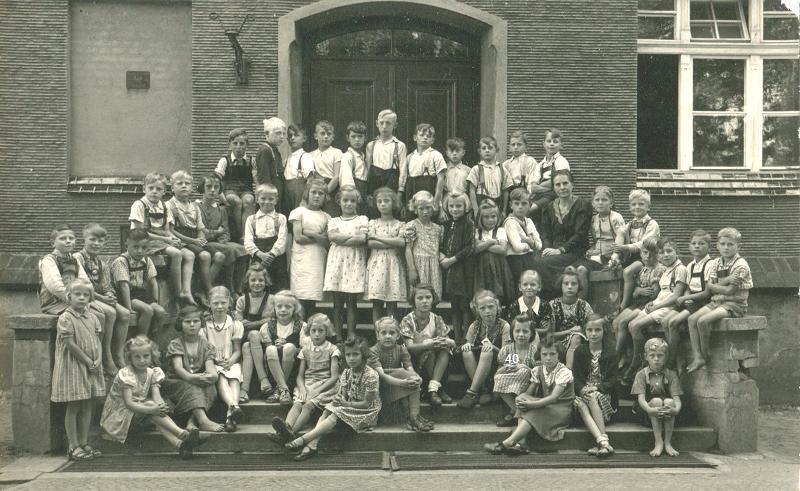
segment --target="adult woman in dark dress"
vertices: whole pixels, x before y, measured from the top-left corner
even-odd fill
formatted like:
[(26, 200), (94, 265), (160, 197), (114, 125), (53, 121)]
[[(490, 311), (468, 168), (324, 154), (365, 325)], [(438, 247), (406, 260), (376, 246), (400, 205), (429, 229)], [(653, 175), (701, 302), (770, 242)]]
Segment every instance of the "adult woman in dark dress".
[(584, 260), (585, 253), (589, 247), (589, 233), (592, 215), (592, 206), (590, 200), (573, 196), (573, 176), (569, 170), (558, 170), (553, 173), (553, 184), (557, 199), (547, 204), (542, 211), (542, 217), (539, 229), (543, 244), (542, 255), (535, 259), (532, 266), (542, 276), (542, 297), (547, 300), (559, 296), (560, 290), (555, 281), (566, 266), (573, 265)]

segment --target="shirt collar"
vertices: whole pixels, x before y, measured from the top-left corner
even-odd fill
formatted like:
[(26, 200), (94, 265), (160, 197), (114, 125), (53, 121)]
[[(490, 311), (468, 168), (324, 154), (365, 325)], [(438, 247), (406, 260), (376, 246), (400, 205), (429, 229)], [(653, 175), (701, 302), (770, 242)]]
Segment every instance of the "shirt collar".
[(433, 147), (429, 147), (420, 153), (419, 149), (415, 149), (415, 151), (414, 152), (419, 155), (423, 155), (423, 154), (431, 152), (433, 149)]
[(347, 152), (353, 154), (358, 155), (356, 156), (361, 157), (363, 156), (362, 153), (356, 150), (351, 147), (348, 147)]
[(331, 343), (327, 340), (322, 344), (318, 346), (317, 346), (312, 343), (310, 347), (310, 351), (313, 352), (325, 351)]
[(642, 224), (650, 220), (651, 220), (649, 214), (647, 214), (641, 218), (633, 218), (632, 222)]
[(534, 301), (533, 306), (529, 309), (525, 303), (523, 297), (519, 297), (518, 302), (521, 314), (530, 310), (534, 311), (538, 316), (541, 303), (540, 298), (537, 296)]
[(260, 209), (256, 212), (255, 216), (255, 220), (264, 217), (271, 217), (275, 216), (276, 212), (276, 211), (273, 210), (272, 212), (266, 213)]
[(154, 204), (148, 199), (146, 195), (144, 196), (143, 196), (141, 200), (143, 204), (144, 204), (151, 209), (155, 209), (157, 210), (162, 208), (162, 206), (163, 200), (159, 200), (158, 202)]
[(486, 167), (494, 167), (498, 165), (500, 165), (496, 161), (492, 163), (487, 163), (481, 160), (479, 163), (479, 165)]
[(246, 154), (240, 158), (236, 158), (233, 152), (231, 152), (230, 157), (231, 162), (242, 162), (246, 161), (247, 157), (247, 155)]
[(83, 313), (80, 313), (71, 307), (69, 307), (65, 310), (68, 312), (72, 315), (78, 318), (88, 318), (88, 306), (84, 309)]
[(306, 151), (302, 148), (299, 149), (294, 151), (293, 151), (291, 155), (294, 157), (295, 156), (302, 156), (305, 152)]
[(400, 143), (396, 136), (391, 136), (393, 137), (389, 140), (384, 142), (381, 138), (379, 134), (375, 142), (381, 143), (383, 145), (387, 145), (391, 143)]

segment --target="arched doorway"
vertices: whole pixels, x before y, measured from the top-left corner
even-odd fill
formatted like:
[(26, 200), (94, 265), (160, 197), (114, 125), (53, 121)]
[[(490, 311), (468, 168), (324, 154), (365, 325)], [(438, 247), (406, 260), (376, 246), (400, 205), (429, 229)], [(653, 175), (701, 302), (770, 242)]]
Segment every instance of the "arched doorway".
[[(470, 55), (477, 94), (473, 101), (477, 122), (472, 124), (473, 141), (480, 135), (493, 134), (499, 141), (501, 155), (505, 153), (506, 130), (507, 70), (507, 24), (503, 19), (455, 0), (402, 0), (322, 0), (294, 10), (279, 18), (278, 73), (278, 116), (291, 121), (301, 121), (308, 126), (310, 114), (306, 97), (309, 85), (307, 54), (311, 53), (309, 46), (356, 30), (353, 23), (362, 31), (377, 28), (373, 23), (391, 20), (390, 24), (381, 26), (385, 29), (405, 30), (424, 35), (435, 35), (447, 41), (460, 43), (473, 48), (475, 55)], [(443, 145), (446, 122), (438, 123), (432, 117), (430, 122), (437, 126), (437, 140)], [(418, 80), (436, 80), (442, 73), (423, 73), (421, 66)], [(363, 119), (372, 128), (376, 112), (363, 113), (356, 119)], [(423, 101), (428, 94), (436, 93), (440, 99), (444, 97), (441, 87), (431, 92), (421, 90), (417, 93)], [(395, 104), (404, 104), (401, 95), (389, 85), (389, 92), (394, 91)], [(456, 117), (455, 132), (461, 131)], [(401, 129), (404, 134), (409, 131), (408, 127)], [(384, 94), (390, 101), (392, 96)]]
[(450, 136), (459, 136), (467, 142), (468, 156), (475, 157), (474, 144), (479, 135), (479, 93), (480, 62), (479, 39), (461, 30), (404, 16), (399, 18), (391, 17), (362, 18), (327, 26), (309, 34), (304, 47), (303, 120), (309, 131), (317, 120), (328, 119), (337, 127), (335, 146), (347, 148), (344, 129), (349, 121), (360, 120), (367, 124), (370, 138), (377, 134), (373, 122), (378, 111), (390, 107), (398, 113), (399, 121), (396, 135), (413, 148), (414, 127), (421, 122), (433, 124), (437, 132), (435, 147), (444, 153), (445, 140)]

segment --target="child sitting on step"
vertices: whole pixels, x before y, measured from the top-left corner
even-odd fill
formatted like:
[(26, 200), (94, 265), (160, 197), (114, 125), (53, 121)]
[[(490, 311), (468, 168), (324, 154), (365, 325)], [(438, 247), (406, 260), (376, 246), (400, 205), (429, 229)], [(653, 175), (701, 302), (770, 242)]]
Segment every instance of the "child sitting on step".
[(530, 318), (532, 322), (532, 328), (536, 331), (539, 336), (543, 336), (551, 329), (551, 310), (550, 303), (542, 300), (538, 295), (542, 288), (542, 282), (541, 277), (537, 271), (533, 270), (524, 270), (520, 276), (518, 288), (521, 295), (515, 302), (505, 308), (502, 317), (505, 319), (514, 319), (520, 315), (524, 315)]
[(502, 454), (512, 456), (526, 454), (530, 451), (522, 442), (533, 428), (541, 438), (550, 441), (557, 441), (563, 439), (565, 430), (569, 425), (575, 398), (573, 376), (571, 370), (559, 362), (559, 344), (550, 336), (546, 336), (539, 345), (539, 358), (541, 363), (530, 370), (530, 384), (527, 390), (516, 398), (518, 424), (507, 439), (495, 444), (487, 444), (483, 447), (492, 454)]
[(371, 357), (368, 365), (378, 372), (380, 379), (380, 395), (383, 406), (398, 401), (408, 416), (407, 430), (421, 432), (429, 432), (434, 428), (434, 424), (420, 416), (420, 386), (423, 380), (415, 371), (411, 361), (411, 357), (405, 345), (397, 343), (400, 336), (400, 328), (397, 320), (392, 317), (384, 317), (375, 322), (375, 331), (377, 342), (371, 349)]
[(651, 338), (645, 344), (645, 352), (648, 365), (642, 369), (636, 374), (631, 390), (631, 395), (637, 396), (637, 401), (640, 408), (649, 420), (654, 433), (655, 443), (654, 449), (649, 454), (654, 457), (658, 457), (665, 451), (670, 456), (676, 456), (680, 453), (672, 447), (671, 442), (675, 419), (681, 409), (681, 401), (680, 397), (683, 393), (677, 374), (672, 370), (665, 368), (666, 357), (669, 346), (662, 338)]
[(586, 338), (583, 328), (590, 315), (594, 313), (590, 304), (579, 297), (581, 287), (578, 274), (575, 268), (571, 266), (567, 266), (557, 280), (557, 284), (561, 289), (561, 296), (549, 302), (551, 314), (552, 332), (554, 339), (561, 341), (563, 347), (566, 351), (565, 364), (571, 371), (573, 364), (574, 352)]
[(190, 431), (180, 428), (170, 417), (171, 408), (163, 400), (160, 393), (160, 384), (166, 378), (161, 368), (152, 366), (159, 356), (156, 344), (142, 334), (127, 341), (124, 347), (124, 358), (127, 365), (118, 372), (108, 393), (103, 409), (100, 424), (103, 431), (102, 435), (104, 439), (125, 443), (132, 428), (140, 426), (148, 422), (154, 424), (159, 432), (171, 446), (176, 448), (181, 458), (187, 459), (192, 457), (192, 450), (201, 443), (198, 429), (194, 428)]
[[(486, 405), (492, 401), (491, 390), (485, 390), (484, 383), (493, 379), (489, 376), (496, 370), (496, 353), (511, 341), (510, 325), (500, 317), (500, 304), (495, 294), (487, 290), (482, 290), (475, 293), (472, 306), (478, 317), (469, 327), (466, 336), (466, 342), (461, 346), (461, 350), (465, 369), (471, 381), (470, 386), (463, 398), (458, 402), (458, 406), (468, 410), (478, 403)], [(479, 400), (480, 392), (484, 393)]]
[(246, 290), (236, 301), (235, 314), (235, 320), (241, 322), (244, 330), (244, 342), (242, 346), (242, 363), (243, 379), (240, 394), (240, 402), (244, 403), (249, 401), (250, 384), (253, 370), (255, 368), (261, 383), (261, 392), (268, 386), (267, 375), (262, 358), (258, 366), (254, 366), (254, 360), (250, 348), (250, 336), (259, 341), (257, 349), (260, 356), (262, 352), (258, 332), (261, 326), (268, 321), (266, 310), (268, 296), (266, 290), (268, 282), (267, 272), (260, 263), (252, 263), (245, 274)]
[(534, 358), (540, 342), (539, 336), (534, 328), (534, 323), (528, 315), (519, 315), (512, 320), (512, 342), (501, 348), (497, 358), (497, 363), (499, 367), (494, 376), (494, 391), (506, 404), (511, 412), (502, 417), (497, 423), (497, 427), (510, 427), (518, 424), (515, 417), (516, 409), (515, 397), (526, 391), (529, 384), (530, 376), (530, 370), (536, 363)]

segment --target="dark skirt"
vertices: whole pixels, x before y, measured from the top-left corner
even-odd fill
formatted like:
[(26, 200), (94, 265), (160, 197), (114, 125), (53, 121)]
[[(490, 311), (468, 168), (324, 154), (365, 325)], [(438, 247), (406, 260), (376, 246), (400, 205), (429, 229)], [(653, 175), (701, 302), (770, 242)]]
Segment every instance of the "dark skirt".
[(217, 396), (215, 384), (204, 386), (195, 385), (180, 379), (170, 378), (166, 378), (161, 384), (163, 395), (174, 405), (174, 414), (179, 415), (189, 412), (195, 409), (200, 409), (209, 410)]
[(475, 273), (475, 262), (470, 258), (466, 258), (454, 264), (448, 269), (442, 271), (443, 276), (444, 298), (451, 300), (455, 298), (468, 301), (472, 299)]
[[(530, 252), (522, 255), (509, 255), (505, 258), (510, 269), (515, 287), (519, 284), (519, 280), (521, 275), (525, 270), (534, 269), (534, 261), (536, 256), (534, 252)], [(511, 297), (509, 301), (514, 300)], [(516, 295), (516, 289), (514, 291)]]
[(475, 275), (474, 290), (485, 289), (494, 292), (500, 300), (502, 305), (510, 303), (516, 297), (516, 286), (512, 272), (505, 257), (486, 251), (481, 253), (475, 260)]

